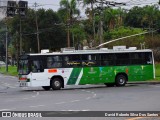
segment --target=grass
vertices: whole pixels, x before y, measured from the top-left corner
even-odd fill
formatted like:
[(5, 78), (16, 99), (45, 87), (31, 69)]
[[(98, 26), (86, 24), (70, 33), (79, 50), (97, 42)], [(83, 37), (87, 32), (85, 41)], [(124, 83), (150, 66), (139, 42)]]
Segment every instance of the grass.
[(0, 73), (13, 76), (18, 76), (17, 67), (15, 66), (8, 66), (8, 72), (6, 72), (6, 67), (2, 66), (4, 67), (0, 67)]
[(160, 80), (160, 64), (156, 64), (155, 66), (155, 70), (156, 80)]
[[(17, 67), (15, 66), (8, 66), (8, 74), (6, 71), (6, 67), (0, 67), (0, 73), (6, 74), (7, 75), (18, 76)], [(155, 72), (156, 76), (155, 80), (160, 80), (160, 64), (156, 64), (155, 67)]]

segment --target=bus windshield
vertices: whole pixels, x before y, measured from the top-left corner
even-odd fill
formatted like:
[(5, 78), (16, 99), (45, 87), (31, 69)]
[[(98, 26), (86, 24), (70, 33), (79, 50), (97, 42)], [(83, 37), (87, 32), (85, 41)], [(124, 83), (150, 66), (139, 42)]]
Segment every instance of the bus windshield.
[(19, 74), (28, 74), (29, 73), (29, 69), (28, 60), (20, 60), (19, 63)]

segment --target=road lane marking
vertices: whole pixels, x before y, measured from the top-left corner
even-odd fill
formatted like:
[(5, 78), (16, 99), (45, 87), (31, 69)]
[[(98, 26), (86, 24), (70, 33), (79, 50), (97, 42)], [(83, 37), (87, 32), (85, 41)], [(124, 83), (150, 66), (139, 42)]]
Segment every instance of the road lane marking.
[(63, 104), (68, 102), (60, 102), (58, 103), (54, 103), (57, 104)]
[(36, 92), (36, 95), (30, 96), (33, 98), (37, 97), (39, 94), (39, 92), (34, 91), (32, 92), (35, 93)]
[(28, 98), (21, 98), (25, 100), (28, 99), (30, 98)]
[(91, 98), (91, 97), (87, 97), (86, 100), (92, 99)]
[(144, 118), (149, 118), (147, 117), (136, 117), (127, 119), (125, 120), (138, 120)]
[(92, 92), (90, 91), (84, 91), (90, 93)]
[(70, 101), (73, 102), (77, 102), (81, 100), (72, 100), (74, 101)]
[(63, 111), (72, 111), (70, 112), (75, 111), (91, 111), (89, 109), (79, 110), (74, 110), (70, 109), (72, 110), (60, 110)]
[(91, 93), (93, 95), (84, 99), (88, 100), (92, 98), (94, 98), (98, 95), (94, 92), (86, 90), (81, 90), (84, 92)]
[(33, 108), (40, 107), (44, 107), (46, 105), (38, 105), (34, 106), (28, 106)]
[(97, 96), (97, 94), (94, 94), (93, 98)]
[(1, 86), (12, 88), (16, 88), (17, 87), (4, 82), (0, 82), (2, 83)]
[(0, 109), (0, 111), (7, 111), (16, 109), (17, 108), (13, 108), (9, 109)]
[(156, 85), (154, 86), (156, 87), (160, 87), (160, 86)]

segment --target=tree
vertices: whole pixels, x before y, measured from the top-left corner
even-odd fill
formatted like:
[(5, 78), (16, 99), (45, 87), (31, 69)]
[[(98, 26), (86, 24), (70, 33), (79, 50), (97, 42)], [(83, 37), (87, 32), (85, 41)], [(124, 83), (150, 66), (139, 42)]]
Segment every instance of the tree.
[(81, 49), (80, 46), (82, 47), (83, 43), (82, 39), (83, 41), (86, 37), (86, 34), (83, 27), (83, 24), (79, 25), (80, 24), (75, 24), (71, 30), (71, 31), (74, 35), (75, 38), (73, 42), (74, 42), (73, 45), (74, 43), (77, 49)]
[[(52, 10), (48, 9), (50, 10), (39, 9), (37, 12), (37, 16), (39, 28), (39, 33), (40, 39), (41, 49), (50, 49), (51, 51), (60, 50), (58, 49), (65, 46), (65, 44), (61, 44), (61, 43), (65, 43), (64, 40), (66, 39), (66, 35), (65, 28), (63, 25), (56, 25), (62, 22), (61, 21), (58, 14)], [(33, 52), (31, 53), (37, 52), (37, 48), (36, 31), (36, 27), (34, 9), (29, 9), (27, 13), (27, 17), (24, 19), (22, 19), (22, 44), (23, 51), (28, 52), (26, 53)], [(13, 17), (15, 18), (10, 19), (9, 24), (8, 22), (9, 28), (9, 29), (12, 35), (13, 43), (12, 43), (15, 48), (19, 48), (19, 27), (19, 21), (20, 21), (18, 16)]]
[(77, 9), (77, 5), (76, 0), (71, 0), (70, 2), (67, 0), (61, 0), (60, 3), (61, 8), (59, 10), (60, 17), (61, 15), (68, 27), (67, 32), (67, 44), (69, 48), (70, 46), (70, 25), (72, 25), (73, 24), (75, 20), (75, 16), (79, 16), (80, 12), (78, 8)]
[(137, 7), (132, 7), (134, 8), (130, 9), (126, 16), (125, 21), (126, 22), (124, 22), (126, 26), (136, 27), (141, 28), (139, 27), (143, 27), (142, 20), (142, 19), (144, 15), (144, 13), (143, 8), (136, 6)]
[(5, 21), (1, 20), (3, 21), (0, 21), (0, 62), (1, 60), (6, 61), (4, 60), (5, 52), (5, 36), (6, 38), (5, 33), (6, 35), (5, 31), (6, 31)]
[(93, 36), (94, 40), (95, 38), (95, 33), (96, 35), (95, 30), (95, 12), (93, 6), (96, 1), (97, 0), (83, 0), (83, 6), (85, 7), (90, 4), (91, 6), (91, 11), (88, 7), (86, 10), (86, 14), (89, 14), (89, 20), (93, 21), (92, 22)]
[[(143, 31), (143, 30), (139, 28), (123, 27), (124, 26), (117, 28), (104, 33), (104, 37), (106, 41), (108, 41), (123, 37), (136, 34), (144, 32)], [(125, 45), (128, 47), (134, 46), (139, 47), (140, 47), (140, 43), (143, 43), (145, 39), (144, 40), (144, 35), (139, 35), (141, 36), (130, 37), (132, 38), (127, 38), (123, 40), (115, 42), (112, 43), (107, 46)]]
[(143, 27), (150, 28), (148, 29), (155, 27), (156, 26), (156, 22), (158, 19), (157, 20), (158, 13), (159, 9), (158, 11), (159, 8), (158, 7), (154, 5), (155, 6), (147, 6), (149, 5), (143, 7), (144, 13), (144, 17), (143, 15), (142, 21)]
[(119, 27), (123, 25), (123, 21), (124, 15), (125, 13), (123, 9), (119, 8), (118, 9), (106, 8), (104, 11), (104, 21), (106, 24), (108, 30), (111, 30), (117, 28), (115, 27)]

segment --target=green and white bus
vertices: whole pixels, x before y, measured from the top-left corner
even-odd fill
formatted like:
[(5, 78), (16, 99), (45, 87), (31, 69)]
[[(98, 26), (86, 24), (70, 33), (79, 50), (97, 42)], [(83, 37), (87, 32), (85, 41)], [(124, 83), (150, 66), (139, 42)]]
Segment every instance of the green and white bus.
[(40, 86), (47, 90), (53, 89), (54, 90), (58, 90), (65, 87), (67, 85), (74, 85), (97, 84), (104, 84), (107, 86), (125, 86), (126, 82), (142, 81), (154, 79), (155, 77), (154, 59), (153, 55), (152, 50), (148, 49), (138, 50), (134, 47), (131, 47), (127, 49), (123, 46), (119, 46), (112, 49), (102, 48), (98, 50), (70, 50), (64, 49), (60, 52), (46, 53), (33, 54), (29, 54), (21, 55), (19, 59), (19, 82), (21, 87), (36, 87)]

